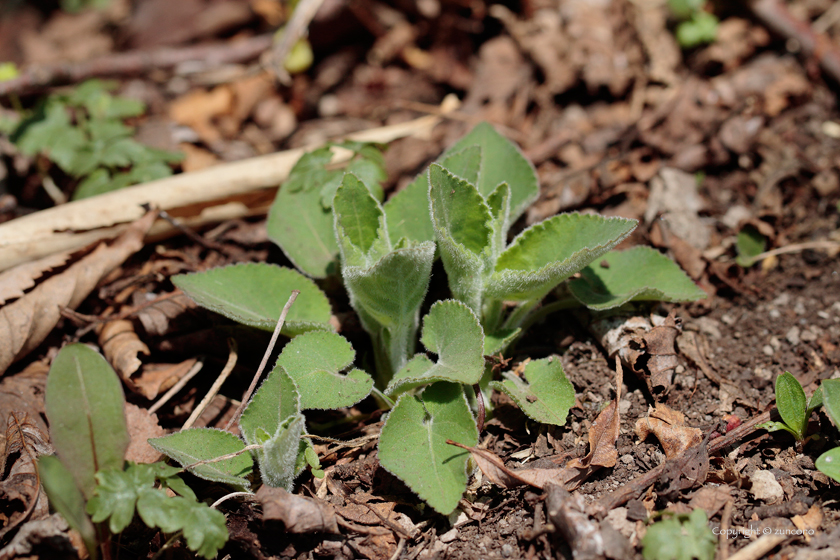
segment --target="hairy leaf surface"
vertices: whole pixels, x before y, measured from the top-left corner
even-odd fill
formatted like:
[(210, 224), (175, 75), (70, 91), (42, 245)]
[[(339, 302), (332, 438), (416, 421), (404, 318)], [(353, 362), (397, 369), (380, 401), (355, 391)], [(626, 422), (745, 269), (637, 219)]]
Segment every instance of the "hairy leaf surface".
[(559, 357), (552, 357), (532, 361), (527, 364), (524, 371), (525, 380), (510, 372), (503, 373), (505, 380), (500, 382), (491, 382), (491, 387), (503, 392), (512, 398), (527, 416), (538, 422), (560, 426), (565, 425), (569, 409), (574, 406), (575, 396), (574, 388), (565, 375)]
[[(226, 455), (242, 451), (245, 447), (242, 441), (231, 433), (216, 429), (206, 428), (195, 428), (181, 431), (159, 438), (148, 439), (149, 443), (153, 448), (174, 460), (184, 467), (201, 461), (214, 459)], [(232, 458), (203, 464), (189, 469), (194, 475), (207, 480), (224, 483), (240, 488), (247, 488), (251, 485), (245, 477), (252, 472), (253, 461), (249, 453), (242, 453)]]

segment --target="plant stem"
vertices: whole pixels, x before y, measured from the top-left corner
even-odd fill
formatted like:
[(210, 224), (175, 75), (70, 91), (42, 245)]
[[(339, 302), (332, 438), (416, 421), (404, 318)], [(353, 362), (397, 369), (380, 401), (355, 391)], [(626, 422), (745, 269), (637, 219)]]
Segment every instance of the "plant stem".
[(377, 387), (373, 387), (371, 393), (379, 406), (379, 408), (388, 410), (392, 409), (395, 405), (394, 401), (386, 395)]
[(538, 309), (534, 310), (524, 317), (519, 325), (522, 329), (522, 334), (535, 324), (543, 320), (549, 315), (558, 311), (577, 307), (581, 304), (572, 297), (567, 297), (543, 306)]
[(501, 323), (504, 308), (503, 301), (494, 299), (489, 301), (484, 305), (482, 323), (485, 333), (494, 333), (498, 331)]

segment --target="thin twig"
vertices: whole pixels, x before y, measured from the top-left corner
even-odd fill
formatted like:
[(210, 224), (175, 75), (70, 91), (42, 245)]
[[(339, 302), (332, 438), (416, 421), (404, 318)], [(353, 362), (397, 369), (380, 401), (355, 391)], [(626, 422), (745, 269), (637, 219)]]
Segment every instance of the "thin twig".
[(734, 506), (734, 499), (729, 499), (726, 503), (722, 512), (719, 538), (720, 544), (718, 560), (728, 560), (729, 556), (729, 530), (730, 528), (732, 511)]
[(251, 492), (234, 492), (226, 495), (216, 500), (210, 507), (215, 510), (219, 505), (228, 500), (233, 498), (242, 497), (247, 497), (250, 499), (255, 499), (255, 494)]
[(256, 373), (254, 376), (250, 385), (244, 394), (240, 404), (231, 418), (225, 426), (227, 432), (238, 420), (247, 405), (250, 398), (254, 391), (271, 354), (284, 324), (287, 315), (291, 307), (297, 298), (300, 292), (299, 290), (293, 290), (288, 300), (282, 310), (268, 346)]
[(228, 359), (222, 371), (213, 384), (208, 392), (199, 404), (194, 410), (181, 429), (185, 430), (191, 427), (209, 405), (233, 370), (236, 364), (238, 357), (236, 340), (232, 339), (228, 339), (229, 351)]
[(301, 439), (305, 438), (330, 443), (337, 444), (337, 447), (330, 451), (333, 452), (343, 448), (354, 448), (361, 447), (366, 444), (379, 438), (379, 434), (375, 434), (364, 436), (347, 441), (311, 434), (300, 435)]
[(0, 83), (0, 96), (12, 93), (24, 93), (40, 88), (63, 84), (76, 83), (96, 76), (118, 76), (130, 74), (140, 74), (152, 69), (157, 70), (171, 68), (184, 63), (193, 61), (200, 62), (208, 68), (225, 64), (246, 62), (257, 57), (271, 46), (273, 39), (272, 33), (250, 38), (209, 45), (201, 45), (177, 48), (164, 48), (148, 51), (131, 51), (113, 54), (75, 63), (60, 63), (45, 65), (34, 65), (26, 67), (18, 77)]
[(155, 413), (186, 385), (203, 367), (203, 358), (198, 358), (196, 362), (186, 374), (181, 378), (155, 403), (148, 409), (149, 414)]
[(799, 252), (804, 250), (813, 249), (840, 250), (840, 243), (827, 240), (816, 241), (791, 244), (758, 254), (752, 258), (752, 262), (757, 262), (765, 258), (778, 255)]
[(757, 560), (764, 557), (771, 550), (780, 544), (789, 537), (785, 535), (769, 534), (765, 534), (758, 539), (739, 550), (728, 559), (731, 560)]
[(285, 67), (285, 60), (298, 40), (306, 34), (310, 23), (318, 11), (324, 0), (300, 0), (295, 8), (292, 16), (286, 25), (281, 38), (274, 46), (272, 50), (272, 68), (278, 80), (285, 85), (291, 85), (291, 79)]
[(247, 452), (263, 448), (263, 444), (256, 444), (252, 445), (246, 446), (243, 449), (224, 455), (208, 459), (198, 461), (194, 463), (185, 466), (178, 472), (184, 472), (202, 465), (215, 463), (234, 458)]

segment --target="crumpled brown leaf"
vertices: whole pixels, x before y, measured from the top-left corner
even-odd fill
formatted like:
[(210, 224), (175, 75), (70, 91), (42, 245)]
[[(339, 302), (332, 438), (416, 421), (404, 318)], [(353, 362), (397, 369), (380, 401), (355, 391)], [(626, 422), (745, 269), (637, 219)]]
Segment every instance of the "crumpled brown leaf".
[(640, 440), (645, 440), (651, 433), (660, 441), (667, 459), (673, 459), (679, 456), (689, 448), (698, 444), (704, 439), (701, 429), (685, 426), (685, 416), (681, 413), (670, 408), (663, 404), (657, 404), (655, 408), (649, 409), (647, 417), (638, 419), (635, 426), (636, 433)]
[(716, 486), (712, 485), (708, 485), (696, 491), (691, 497), (688, 507), (692, 510), (698, 508), (703, 509), (706, 513), (708, 518), (711, 518), (724, 507), (726, 503), (732, 499), (729, 485), (722, 485)]
[(5, 342), (0, 348), (0, 373), (4, 372), (13, 362), (23, 357), (39, 345), (53, 329), (61, 316), (60, 312), (62, 307), (74, 309), (89, 295), (103, 277), (142, 247), (144, 237), (157, 216), (157, 212), (151, 211), (128, 227), (111, 245), (103, 244), (62, 273), (48, 279), (23, 297), (0, 309), (0, 339)]
[(140, 340), (136, 333), (132, 322), (128, 320), (115, 320), (104, 323), (98, 331), (98, 341), (106, 358), (120, 376), (127, 384), (132, 385), (131, 377), (142, 365), (142, 361), (138, 358), (138, 354), (150, 355), (150, 351), (147, 345)]
[(317, 532), (324, 533), (339, 534), (338, 526), (334, 510), (330, 504), (321, 500), (292, 494), (281, 488), (273, 488), (263, 484), (256, 494), (257, 499), (263, 504), (263, 521), (274, 520), (283, 522), (287, 531), (296, 534), (313, 533)]
[(674, 342), (681, 331), (681, 326), (677, 321), (673, 309), (666, 318), (663, 324), (655, 327), (648, 333), (642, 337), (644, 351), (649, 357), (645, 365), (647, 372), (646, 382), (651, 390), (659, 389), (667, 392), (671, 387), (675, 370), (678, 364), (678, 358)]
[(37, 260), (21, 264), (0, 273), (0, 305), (9, 300), (23, 296), (25, 291), (35, 285), (35, 281), (46, 272), (53, 269), (64, 265), (71, 255), (71, 251), (67, 251), (47, 256)]
[[(42, 417), (45, 413), (44, 399), (46, 380), (50, 365), (47, 360), (31, 362), (23, 371), (12, 376), (5, 376), (0, 383), (0, 418), (8, 418), (14, 412), (25, 414), (31, 422), (35, 424), (37, 428), (46, 433), (48, 428)], [(5, 435), (0, 431), (0, 447), (5, 447)]]

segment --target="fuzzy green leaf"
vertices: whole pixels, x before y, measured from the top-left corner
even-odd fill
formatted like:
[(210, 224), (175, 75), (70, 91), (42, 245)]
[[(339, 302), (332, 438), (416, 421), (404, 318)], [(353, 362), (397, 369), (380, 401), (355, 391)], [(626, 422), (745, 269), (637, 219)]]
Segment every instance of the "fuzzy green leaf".
[(481, 150), (481, 165), (479, 170), (477, 187), (480, 193), (486, 197), (495, 190), (500, 183), (507, 182), (511, 188), (510, 211), (510, 223), (514, 222), (537, 197), (540, 191), (534, 167), (524, 156), (517, 146), (501, 135), (489, 123), (481, 123), (448, 150), (446, 156), (453, 154), (471, 146), (479, 146)]
[(56, 456), (43, 455), (38, 458), (38, 465), (41, 481), (49, 499), (50, 506), (64, 517), (70, 527), (79, 532), (91, 557), (95, 557), (97, 549), (97, 542), (95, 528), (85, 510), (85, 499), (75, 482), (71, 473)]
[(421, 341), (428, 350), (438, 355), (437, 363), (432, 363), (425, 355), (420, 355), (411, 360), (407, 365), (395, 374), (386, 392), (392, 394), (406, 390), (406, 388), (439, 381), (448, 381), (472, 385), (479, 381), (484, 371), (484, 336), (482, 328), (473, 312), (463, 303), (453, 300), (437, 301), (424, 318)]
[[(301, 471), (298, 467), (300, 456), (305, 453), (301, 440), (305, 427), (305, 419), (300, 413), (286, 419), (281, 423), (279, 428), (257, 453), (258, 460), (263, 481), (271, 487), (282, 487), (291, 492), (296, 474)], [(305, 456), (301, 458), (305, 462)]]
[[(231, 433), (216, 429), (204, 428), (194, 428), (177, 432), (163, 437), (147, 440), (153, 448), (174, 460), (184, 467), (203, 460), (207, 460), (242, 451), (245, 447), (242, 441)], [(232, 458), (200, 465), (189, 469), (191, 473), (206, 480), (225, 483), (240, 488), (249, 488), (249, 481), (244, 478), (252, 472), (253, 461), (249, 453), (242, 453)]]
[(202, 272), (173, 276), (172, 282), (201, 306), (243, 324), (270, 331), (274, 329), (282, 309), (292, 291), (296, 289), (301, 292), (290, 309), (281, 333), (291, 337), (312, 330), (332, 330), (329, 321), (331, 312), (330, 305), (325, 295), (312, 281), (294, 270), (264, 263), (246, 263), (217, 268)]
[(777, 404), (777, 408), (784, 422), (791, 430), (799, 440), (803, 439), (807, 421), (806, 413), (807, 407), (806, 397), (801, 385), (795, 377), (787, 371), (777, 377), (775, 384), (775, 391)]
[(452, 293), (455, 298), (469, 305), (474, 312), (480, 312), (485, 274), (492, 268), (491, 256), (493, 232), (491, 228), (492, 216), (489, 208), (481, 195), (473, 185), (457, 177), (439, 165), (433, 163), (429, 172), (430, 189), (429, 194), (431, 214), (439, 249)]
[(269, 374), (249, 402), (240, 419), (240, 432), (248, 445), (257, 445), (262, 444), (278, 431), (282, 422), (292, 416), (296, 416), (300, 410), (300, 398), (296, 383), (281, 365), (277, 365)]
[(447, 514), (453, 511), (466, 488), (467, 476), (466, 468), (468, 453), (461, 449), (447, 444), (445, 440), (449, 439), (471, 447), (477, 443), (478, 435), (474, 420), (467, 403), (461, 385), (450, 383), (437, 383), (425, 389), (421, 396), (403, 395), (389, 415), (382, 429), (379, 444), (379, 457), (382, 467), (402, 480), (421, 498), (439, 513)]
[(491, 278), (486, 295), (496, 299), (523, 301), (540, 299), (553, 288), (622, 241), (636, 226), (636, 220), (570, 213), (556, 216), (530, 227), (520, 234), (501, 255), (496, 264), (496, 271)]
[(822, 395), (822, 399), (825, 411), (834, 423), (835, 427), (840, 427), (840, 379), (829, 379), (822, 382), (820, 388)]
[(352, 406), (368, 396), (373, 386), (373, 379), (362, 370), (354, 369), (345, 375), (340, 373), (352, 364), (355, 358), (355, 353), (350, 343), (339, 334), (328, 332), (311, 332), (296, 337), (285, 346), (277, 362), (277, 367), (283, 367), (295, 381), (300, 393), (301, 409), (334, 409)]
[(380, 205), (360, 180), (351, 174), (345, 174), (340, 187), (337, 189), (333, 203), (333, 211), (335, 218), (335, 225), (344, 266), (354, 266), (369, 267), (391, 250), (384, 213)]
[(384, 204), (383, 209), (387, 218), (389, 237), (393, 247), (403, 238), (417, 242), (434, 241), (434, 231), (428, 210), (428, 180), (426, 174), (422, 174), (402, 190), (397, 192)]
[(339, 271), (337, 258), (339, 252), (334, 230), (334, 220), (332, 210), (323, 208), (319, 191), (303, 190), (296, 192), (292, 191), (287, 182), (278, 192), (270, 209), (266, 225), (269, 239), (279, 246), (294, 265), (309, 276), (322, 279)]
[(359, 315), (364, 328), (374, 339), (377, 346), (377, 371), (381, 376), (383, 371), (398, 371), (414, 352), (416, 332), (419, 322), (419, 310), (428, 288), (435, 249), (434, 242), (425, 242), (417, 245), (396, 249), (382, 258), (370, 268), (342, 266), (342, 274), (352, 305)]
[(493, 234), (491, 246), (492, 246), (492, 253), (495, 260), (504, 250), (507, 243), (507, 234), (510, 227), (510, 195), (511, 191), (508, 183), (501, 183), (486, 199), (492, 218), (490, 224)]
[(122, 469), (129, 438), (124, 412), (125, 402), (121, 384), (115, 372), (102, 356), (83, 344), (70, 344), (61, 349), (51, 366), (46, 387), (46, 411), (50, 426), (51, 439), (62, 462), (70, 471), (86, 499), (92, 496), (96, 485), (95, 474), (98, 470), (113, 469)]
[(840, 447), (837, 447), (822, 454), (815, 462), (816, 468), (821, 472), (838, 482), (840, 482)]
[(134, 516), (136, 502), (139, 494), (143, 488), (151, 489), (155, 481), (154, 473), (143, 465), (130, 465), (125, 471), (111, 469), (98, 472), (96, 476), (98, 483), (93, 497), (89, 500), (86, 508), (93, 522), (98, 523), (108, 520), (110, 531), (115, 534), (121, 533), (131, 522)]
[(551, 357), (529, 362), (524, 371), (526, 381), (509, 372), (504, 373), (505, 380), (501, 382), (492, 382), (490, 386), (509, 395), (527, 416), (538, 422), (560, 426), (565, 425), (569, 409), (574, 406), (575, 396), (574, 388), (565, 375), (559, 357)]
[(668, 257), (649, 247), (638, 246), (625, 251), (610, 251), (597, 263), (593, 263), (581, 270), (581, 278), (569, 281), (569, 289), (572, 295), (589, 308), (601, 310), (617, 307), (629, 301), (692, 301), (706, 297), (705, 293)]
[(495, 355), (506, 350), (509, 345), (518, 337), (521, 332), (520, 328), (514, 329), (502, 329), (492, 333), (485, 333), (484, 350), (484, 355)]
[(644, 560), (714, 560), (717, 540), (708, 525), (706, 514), (702, 509), (695, 509), (690, 515), (673, 515), (650, 526), (642, 540)]

